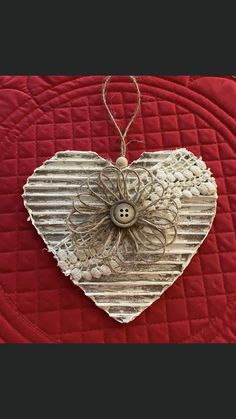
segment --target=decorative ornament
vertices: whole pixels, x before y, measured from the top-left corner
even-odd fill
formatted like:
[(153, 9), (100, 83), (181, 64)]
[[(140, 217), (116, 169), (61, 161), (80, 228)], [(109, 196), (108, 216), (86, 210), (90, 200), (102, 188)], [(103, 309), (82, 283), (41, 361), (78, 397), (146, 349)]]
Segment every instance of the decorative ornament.
[(121, 142), (121, 155), (114, 164), (100, 157), (97, 153), (91, 152), (71, 151), (59, 152), (34, 171), (24, 187), (24, 203), (30, 215), (30, 219), (56, 260), (63, 273), (101, 308), (119, 322), (128, 323), (154, 302), (182, 273), (208, 234), (215, 216), (217, 199), (216, 183), (210, 171), (202, 160), (184, 148), (171, 151), (146, 152), (136, 161), (129, 165), (126, 156), (126, 138), (128, 131), (138, 112), (141, 100), (140, 90), (135, 77), (129, 76), (136, 88), (138, 97), (137, 106), (133, 115), (123, 134), (106, 102), (107, 86), (112, 76), (108, 76), (103, 86), (102, 96), (105, 107), (119, 134)]

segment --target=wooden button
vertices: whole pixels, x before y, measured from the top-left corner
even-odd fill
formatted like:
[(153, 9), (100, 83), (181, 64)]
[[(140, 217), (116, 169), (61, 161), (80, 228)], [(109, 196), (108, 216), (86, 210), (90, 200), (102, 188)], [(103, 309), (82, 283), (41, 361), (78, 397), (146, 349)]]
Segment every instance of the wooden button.
[(137, 212), (134, 205), (126, 201), (119, 201), (114, 204), (111, 208), (111, 219), (116, 226), (123, 227), (123, 228), (132, 226), (136, 221), (137, 217)]

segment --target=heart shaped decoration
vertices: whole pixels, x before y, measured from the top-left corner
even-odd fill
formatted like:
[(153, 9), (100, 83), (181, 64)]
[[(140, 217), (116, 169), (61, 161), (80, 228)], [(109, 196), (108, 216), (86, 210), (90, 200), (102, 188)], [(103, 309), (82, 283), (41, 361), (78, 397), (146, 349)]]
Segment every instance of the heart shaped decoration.
[(101, 308), (117, 321), (127, 323), (131, 321), (155, 301), (182, 273), (206, 237), (210, 229), (216, 212), (217, 196), (215, 180), (203, 161), (184, 148), (172, 151), (145, 152), (140, 158), (127, 167), (120, 167), (102, 158), (94, 152), (69, 151), (59, 152), (37, 169), (28, 179), (24, 189), (24, 203), (30, 215), (30, 219), (56, 260), (63, 273)]

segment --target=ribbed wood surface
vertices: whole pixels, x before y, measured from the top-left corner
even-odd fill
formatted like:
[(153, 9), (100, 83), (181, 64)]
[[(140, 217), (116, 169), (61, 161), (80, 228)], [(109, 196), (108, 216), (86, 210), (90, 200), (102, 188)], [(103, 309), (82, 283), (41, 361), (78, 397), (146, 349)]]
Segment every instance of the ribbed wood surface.
[[(135, 271), (120, 275), (103, 276), (99, 279), (93, 279), (89, 281), (80, 280), (79, 285), (83, 292), (88, 296), (101, 308), (118, 321), (127, 323), (132, 320), (157, 299), (179, 276), (188, 264), (209, 231), (215, 214), (217, 197), (216, 195), (202, 196), (181, 199), (182, 206), (179, 211), (177, 234), (175, 242), (166, 249), (166, 253), (162, 260), (151, 265), (139, 262), (136, 266)], [(101, 169), (110, 164), (95, 153), (87, 152), (68, 151), (57, 153), (52, 159), (47, 161), (35, 171), (28, 181), (24, 188), (24, 203), (30, 214), (30, 219), (45, 242), (50, 251), (64, 239), (69, 234), (65, 221), (68, 214), (71, 210), (72, 202), (77, 193), (78, 187), (90, 174)], [(163, 151), (165, 152), (144, 153), (138, 161), (132, 163), (133, 167), (141, 164), (150, 169), (156, 164), (165, 160), (174, 151)]]

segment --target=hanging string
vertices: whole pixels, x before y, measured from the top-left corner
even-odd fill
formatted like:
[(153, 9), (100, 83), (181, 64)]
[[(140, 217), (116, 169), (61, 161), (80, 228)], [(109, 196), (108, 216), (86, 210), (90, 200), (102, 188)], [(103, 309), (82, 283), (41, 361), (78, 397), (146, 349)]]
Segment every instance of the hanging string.
[(136, 88), (137, 94), (137, 104), (134, 112), (128, 124), (123, 133), (122, 132), (113, 115), (107, 103), (107, 99), (106, 98), (108, 85), (112, 77), (113, 76), (108, 76), (105, 81), (103, 87), (102, 92), (102, 96), (104, 104), (111, 119), (119, 134), (121, 142), (121, 155), (122, 157), (126, 157), (126, 148), (127, 150), (126, 138), (128, 131), (137, 115), (140, 106), (141, 100), (141, 95), (137, 80), (134, 76), (128, 76), (132, 81), (134, 84)]

